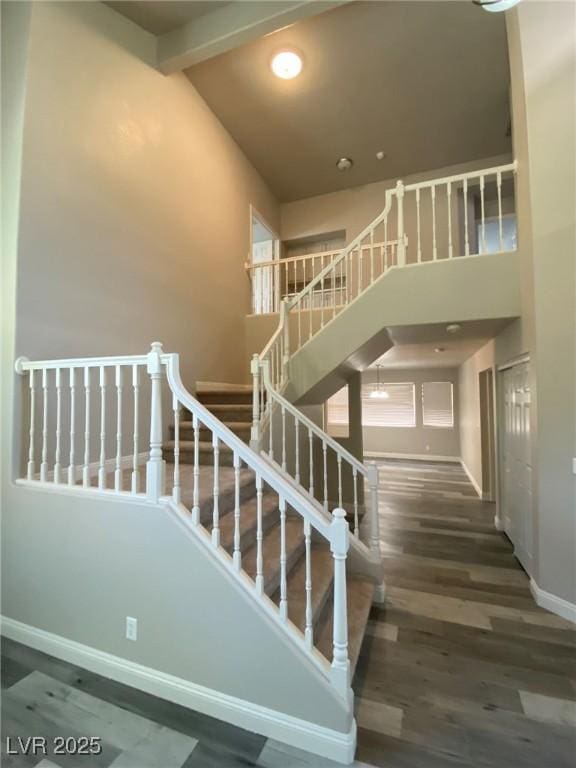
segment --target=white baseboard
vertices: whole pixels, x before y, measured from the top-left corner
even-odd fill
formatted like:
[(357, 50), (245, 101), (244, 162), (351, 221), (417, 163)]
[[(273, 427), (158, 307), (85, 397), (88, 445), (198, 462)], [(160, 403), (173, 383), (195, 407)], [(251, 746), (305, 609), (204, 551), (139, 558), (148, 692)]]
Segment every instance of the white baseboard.
[(460, 463), (460, 458), (459, 457), (428, 454), (419, 454), (397, 453), (370, 451), (366, 451), (363, 456), (366, 458), (384, 458), (406, 460), (413, 460), (430, 461), (445, 462)]
[(327, 728), (188, 681), (76, 642), (7, 617), (1, 617), (1, 633), (11, 639), (105, 677), (245, 729), (336, 761), (349, 765), (354, 759), (356, 743), (356, 723), (354, 718), (349, 732), (344, 733)]
[(560, 616), (570, 622), (576, 624), (576, 604), (570, 602), (553, 594), (546, 591), (539, 587), (532, 577), (530, 580), (530, 588), (533, 596), (536, 602), (539, 606)]
[(482, 489), (469, 469), (465, 463), (461, 458), (460, 461), (461, 465), (478, 495), (481, 500), (483, 497)]
[(503, 523), (498, 515), (495, 515), (494, 520), (494, 525), (496, 529), (496, 530), (501, 531), (503, 530)]

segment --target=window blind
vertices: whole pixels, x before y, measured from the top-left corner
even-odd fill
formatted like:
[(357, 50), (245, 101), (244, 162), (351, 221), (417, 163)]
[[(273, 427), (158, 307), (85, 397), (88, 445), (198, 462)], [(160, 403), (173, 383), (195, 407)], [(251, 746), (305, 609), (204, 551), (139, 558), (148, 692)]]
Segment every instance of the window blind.
[(388, 398), (374, 398), (370, 396), (373, 391), (377, 390), (377, 384), (373, 383), (362, 386), (362, 420), (364, 426), (387, 427), (400, 427), (407, 428), (416, 426), (415, 399), (415, 383), (381, 383), (381, 390), (385, 390), (388, 394)]
[(454, 425), (453, 402), (453, 386), (451, 382), (426, 382), (422, 384), (422, 404), (423, 426), (433, 427), (452, 428)]
[(348, 387), (345, 386), (328, 399), (326, 404), (327, 418), (327, 425), (348, 425), (349, 418), (348, 401)]

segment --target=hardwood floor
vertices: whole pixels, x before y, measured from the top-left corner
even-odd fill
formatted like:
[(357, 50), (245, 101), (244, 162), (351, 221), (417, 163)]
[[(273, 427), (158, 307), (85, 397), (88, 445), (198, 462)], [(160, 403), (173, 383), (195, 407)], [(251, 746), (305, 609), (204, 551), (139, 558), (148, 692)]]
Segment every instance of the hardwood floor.
[[(373, 607), (354, 682), (358, 740), (356, 768), (575, 768), (576, 756), (576, 627), (534, 605), (526, 576), (517, 563), (507, 538), (493, 528), (493, 506), (480, 501), (458, 465), (381, 462), (381, 544), (389, 593), (384, 608)], [(132, 689), (5, 639), (2, 645), (2, 765), (17, 768), (36, 765), (40, 768), (95, 766), (125, 768), (335, 768), (335, 764)], [(77, 735), (88, 732), (102, 737), (103, 751), (97, 758), (6, 755), (6, 735)]]
[(393, 768), (456, 766), (463, 768), (574, 768), (576, 761), (576, 627), (537, 606), (530, 593), (528, 579), (516, 561), (507, 538), (493, 528), (494, 505), (480, 502), (460, 465), (380, 461), (380, 515), (382, 547), (388, 591), (386, 606), (372, 610), (368, 631), (361, 653), (354, 686), (359, 730), (357, 759), (366, 763)]

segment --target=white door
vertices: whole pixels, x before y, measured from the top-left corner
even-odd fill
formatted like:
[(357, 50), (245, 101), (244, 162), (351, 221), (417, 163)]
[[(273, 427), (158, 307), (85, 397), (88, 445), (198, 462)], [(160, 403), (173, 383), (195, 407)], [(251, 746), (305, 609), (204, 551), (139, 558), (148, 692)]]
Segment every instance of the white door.
[(501, 475), (500, 515), (503, 521), (504, 529), (514, 545), (516, 555), (526, 570), (530, 573), (533, 553), (532, 506), (532, 476), (530, 434), (530, 397), (529, 363), (524, 361), (501, 372), (501, 395), (502, 413), (501, 426), (502, 470)]

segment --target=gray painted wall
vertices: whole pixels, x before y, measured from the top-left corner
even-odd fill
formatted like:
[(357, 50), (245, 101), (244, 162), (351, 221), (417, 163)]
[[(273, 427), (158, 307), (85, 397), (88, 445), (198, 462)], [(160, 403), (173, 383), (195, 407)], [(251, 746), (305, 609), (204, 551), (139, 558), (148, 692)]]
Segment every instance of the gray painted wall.
[[(416, 386), (415, 398), (416, 412), (416, 428), (387, 428), (363, 426), (363, 442), (365, 454), (375, 453), (393, 453), (438, 456), (460, 458), (458, 382), (457, 368), (436, 368), (434, 369), (425, 369), (382, 370), (380, 376), (381, 382), (414, 382)], [(454, 428), (424, 427), (422, 423), (422, 411), (421, 386), (423, 382), (438, 382), (449, 381), (453, 384), (454, 408)], [(362, 374), (362, 385), (376, 383), (376, 370), (370, 369)]]

